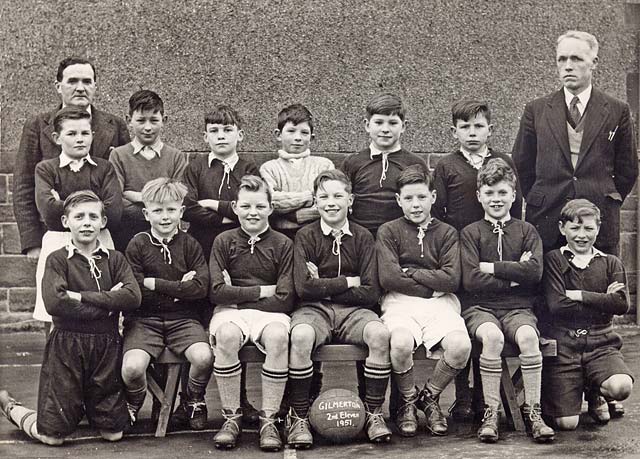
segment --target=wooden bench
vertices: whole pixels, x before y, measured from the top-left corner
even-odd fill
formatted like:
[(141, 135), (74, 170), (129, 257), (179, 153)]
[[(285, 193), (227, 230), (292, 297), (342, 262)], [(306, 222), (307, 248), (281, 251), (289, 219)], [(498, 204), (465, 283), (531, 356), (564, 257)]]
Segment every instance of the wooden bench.
[[(166, 383), (163, 388), (151, 366), (147, 371), (148, 385), (151, 394), (160, 404), (159, 415), (155, 435), (157, 437), (165, 437), (169, 420), (175, 403), (182, 364), (186, 364), (186, 359), (177, 355), (165, 348), (158, 358), (154, 360), (154, 364), (166, 366)], [(511, 375), (507, 362), (508, 358), (517, 358), (519, 353), (515, 347), (505, 344), (503, 355), (502, 385), (503, 405), (506, 413), (511, 419), (516, 430), (524, 430), (524, 424), (519, 408), (523, 401), (523, 390), (521, 373), (519, 367)], [(368, 353), (365, 348), (353, 345), (332, 344), (323, 346), (316, 350), (312, 356), (313, 361), (327, 362), (364, 361)], [(252, 345), (247, 345), (240, 350), (239, 357), (241, 362), (250, 363), (263, 363), (265, 355)], [(556, 356), (555, 340), (540, 339), (543, 356)], [(414, 353), (414, 360), (427, 360), (426, 351), (422, 345)], [(477, 361), (474, 365), (474, 380), (479, 382), (479, 371)], [(477, 359), (480, 354), (480, 346), (476, 345), (472, 354), (473, 359)]]

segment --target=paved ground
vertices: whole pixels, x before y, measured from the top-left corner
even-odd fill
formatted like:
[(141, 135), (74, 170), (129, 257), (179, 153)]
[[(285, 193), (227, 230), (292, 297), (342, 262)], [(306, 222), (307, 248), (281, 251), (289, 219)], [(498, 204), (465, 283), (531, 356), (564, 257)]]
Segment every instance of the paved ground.
[[(136, 425), (136, 432), (118, 443), (112, 444), (100, 440), (88, 426), (82, 425), (71, 441), (59, 448), (46, 447), (31, 440), (6, 420), (0, 419), (0, 457), (67, 457), (120, 458), (221, 457), (254, 459), (258, 457), (311, 458), (337, 459), (367, 457), (378, 458), (449, 457), (472, 458), (507, 458), (511, 459), (535, 457), (556, 458), (597, 458), (640, 457), (640, 388), (635, 389), (630, 399), (625, 402), (628, 415), (603, 427), (597, 426), (585, 415), (577, 432), (561, 433), (552, 445), (536, 445), (525, 435), (510, 431), (507, 425), (502, 426), (500, 443), (493, 445), (480, 444), (475, 437), (476, 425), (450, 423), (450, 435), (443, 438), (435, 438), (423, 433), (413, 439), (405, 439), (395, 435), (391, 444), (379, 446), (370, 445), (362, 435), (353, 443), (338, 446), (318, 441), (314, 450), (304, 451), (287, 450), (273, 454), (262, 453), (257, 447), (258, 437), (255, 428), (243, 434), (240, 448), (227, 452), (219, 452), (213, 447), (212, 438), (216, 429), (221, 425), (220, 406), (215, 383), (211, 382), (208, 389), (209, 423), (207, 431), (196, 433), (184, 431), (170, 432), (165, 439), (155, 439), (152, 434), (153, 428), (148, 420), (150, 413), (149, 403), (145, 404), (140, 425)], [(40, 360), (45, 338), (39, 333), (0, 334), (0, 388), (7, 388), (27, 406), (35, 407)], [(325, 369), (325, 388), (340, 387), (354, 389), (355, 369), (350, 365), (329, 364)], [(636, 375), (640, 375), (640, 328), (626, 328), (621, 330), (625, 340), (624, 354)], [(249, 398), (254, 401), (259, 399), (259, 368), (252, 365), (250, 369)], [(442, 403), (445, 408), (452, 403), (452, 390), (448, 389), (443, 396)], [(431, 368), (428, 362), (420, 362), (418, 366), (419, 374), (426, 375)]]

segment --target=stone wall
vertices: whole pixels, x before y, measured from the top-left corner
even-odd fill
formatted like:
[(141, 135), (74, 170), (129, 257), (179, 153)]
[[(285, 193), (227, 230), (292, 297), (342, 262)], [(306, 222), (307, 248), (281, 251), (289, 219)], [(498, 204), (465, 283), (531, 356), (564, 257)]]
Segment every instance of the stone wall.
[[(53, 85), (57, 61), (70, 54), (92, 58), (98, 69), (98, 107), (123, 116), (129, 95), (142, 87), (156, 90), (164, 98), (169, 121), (163, 139), (187, 152), (204, 151), (202, 118), (205, 109), (223, 101), (236, 107), (245, 121), (242, 153), (262, 162), (277, 148), (272, 133), (278, 111), (288, 103), (303, 102), (315, 114), (317, 127), (313, 150), (338, 160), (368, 144), (362, 123), (366, 101), (383, 90), (398, 93), (407, 101), (410, 123), (403, 145), (425, 156), (433, 167), (439, 156), (455, 147), (449, 132), (451, 102), (466, 95), (488, 100), (493, 108), (495, 131), (491, 145), (499, 151), (510, 151), (525, 101), (558, 88), (554, 64), (555, 38), (570, 27), (592, 31), (601, 41), (600, 61), (595, 83), (610, 94), (629, 101), (638, 119), (640, 0), (617, 0), (401, 1), (268, 1), (264, 0), (170, 1), (97, 0), (73, 1), (24, 0), (19, 2), (2, 2), (0, 33), (3, 89), (0, 101), (0, 301), (5, 311), (24, 312), (32, 308), (35, 265), (19, 254), (19, 243), (11, 207), (12, 169), (23, 123), (29, 115), (52, 108), (58, 102)], [(635, 292), (636, 246), (636, 199), (628, 198), (623, 209), (623, 254)]]

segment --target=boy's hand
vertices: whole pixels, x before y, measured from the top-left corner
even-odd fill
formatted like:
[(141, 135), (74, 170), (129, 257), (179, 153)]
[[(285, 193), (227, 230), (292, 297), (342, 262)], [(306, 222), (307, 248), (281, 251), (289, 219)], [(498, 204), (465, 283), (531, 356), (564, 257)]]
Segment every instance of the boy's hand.
[(121, 282), (119, 282), (113, 286), (110, 290), (111, 291), (116, 291), (120, 290), (123, 286), (123, 283)]
[(493, 275), (494, 273), (494, 265), (493, 263), (485, 262), (480, 262), (479, 264), (479, 268), (482, 273), (484, 273)]
[(521, 262), (525, 262), (530, 260), (532, 256), (533, 255), (531, 251), (525, 251), (521, 256), (519, 261)]
[(133, 203), (137, 203), (142, 202), (142, 194), (143, 193), (134, 191), (128, 190), (123, 192), (123, 198), (124, 198)]
[(566, 290), (565, 295), (570, 299), (576, 301), (582, 302), (582, 291), (580, 290)]
[(518, 282), (512, 281), (510, 283), (510, 287), (516, 287), (520, 285)]
[(319, 274), (318, 267), (312, 262), (306, 262), (307, 269), (309, 274), (312, 279), (319, 279)]
[(184, 274), (181, 280), (183, 282), (185, 282), (193, 280), (197, 272), (192, 270)]
[(625, 284), (617, 281), (615, 281), (609, 285), (607, 289), (607, 294), (615, 293), (624, 289), (625, 289)]
[(361, 280), (360, 276), (357, 276), (353, 277), (349, 277), (345, 278), (347, 279), (348, 288), (356, 287), (360, 287), (361, 285)]
[(55, 189), (51, 189), (51, 193), (55, 200), (60, 201), (61, 199), (59, 194)]
[(225, 284), (229, 286), (232, 286), (232, 282), (230, 276), (227, 271), (228, 270), (223, 270), (222, 273)]
[(260, 286), (260, 294), (259, 298), (265, 298), (274, 296), (276, 292), (276, 285), (269, 285), (265, 286)]
[(82, 300), (81, 294), (78, 292), (71, 291), (67, 290), (67, 295), (72, 299), (81, 302)]
[(198, 201), (198, 204), (203, 207), (217, 212), (218, 210), (219, 202), (218, 200), (210, 199), (204, 199)]
[(36, 260), (40, 257), (41, 247), (34, 247), (30, 249), (29, 249), (26, 254), (27, 258), (31, 260)]
[(220, 223), (225, 224), (233, 223), (233, 220), (232, 220), (227, 217), (223, 217), (222, 222)]
[(144, 278), (143, 281), (143, 286), (148, 289), (152, 291), (156, 290), (155, 289), (155, 278)]

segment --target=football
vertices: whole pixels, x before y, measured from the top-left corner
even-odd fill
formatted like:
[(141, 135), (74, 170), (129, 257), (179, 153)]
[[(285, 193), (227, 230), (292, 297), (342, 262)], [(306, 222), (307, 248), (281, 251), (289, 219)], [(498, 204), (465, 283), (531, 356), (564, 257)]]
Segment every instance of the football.
[(331, 389), (324, 392), (316, 399), (311, 407), (309, 414), (309, 420), (312, 427), (319, 435), (333, 442), (344, 442), (357, 436), (362, 429), (365, 423), (365, 412), (364, 405), (360, 398), (352, 391), (344, 389)]

